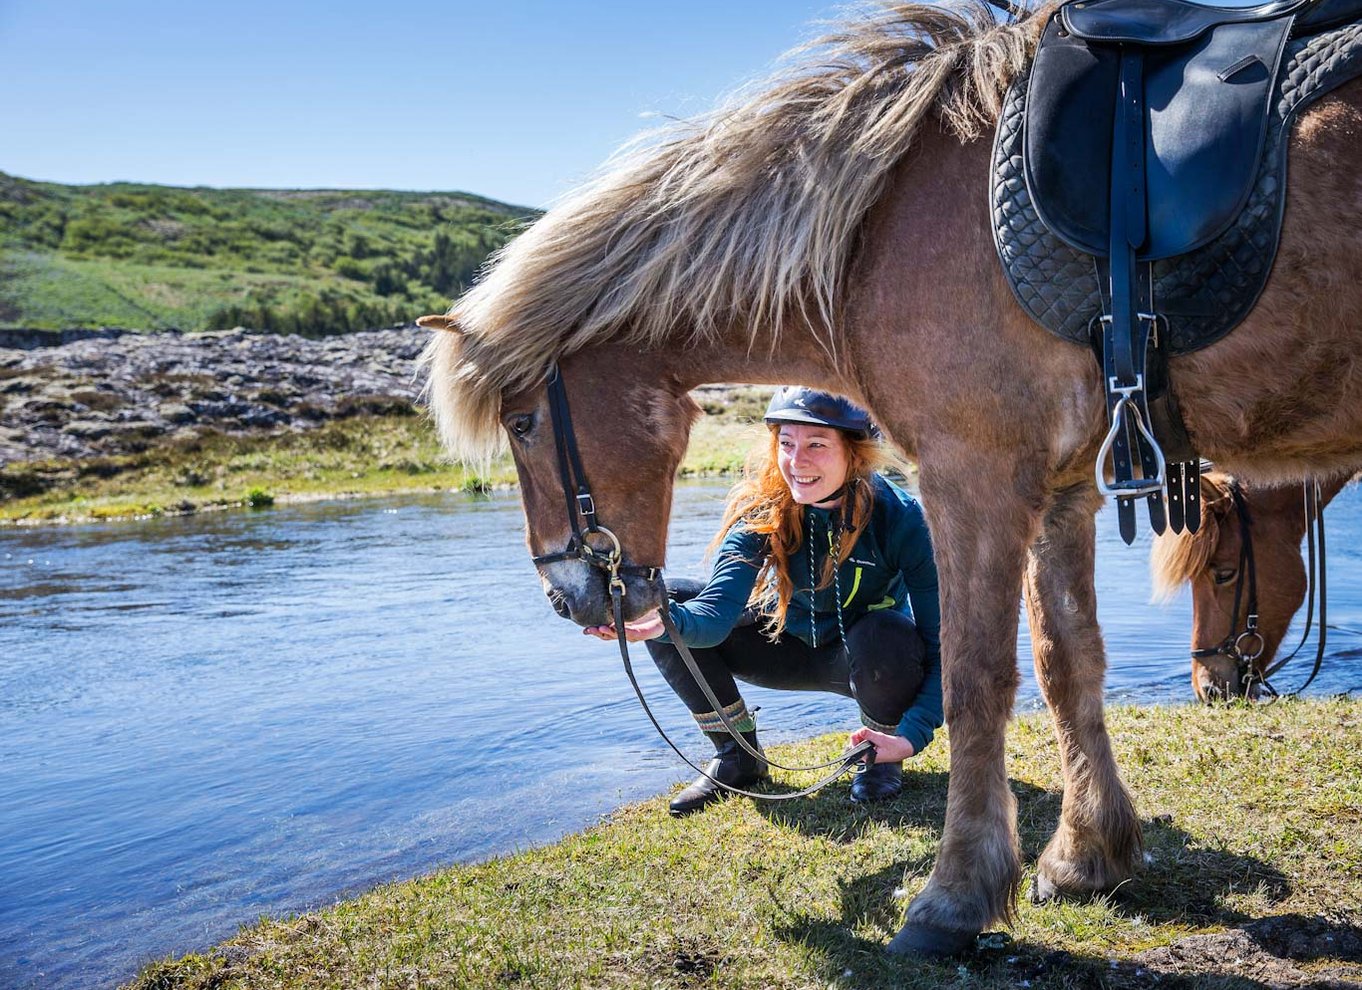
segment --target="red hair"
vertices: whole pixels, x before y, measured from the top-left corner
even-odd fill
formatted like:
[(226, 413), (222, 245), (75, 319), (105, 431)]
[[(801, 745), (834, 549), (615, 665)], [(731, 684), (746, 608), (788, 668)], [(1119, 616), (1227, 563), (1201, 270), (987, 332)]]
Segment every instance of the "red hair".
[[(743, 477), (730, 492), (721, 526), (709, 549), (713, 553), (736, 524), (767, 538), (766, 551), (749, 604), (756, 607), (765, 617), (764, 633), (773, 640), (784, 630), (789, 603), (797, 587), (789, 565), (793, 556), (802, 549), (804, 540), (804, 505), (795, 502), (778, 466), (779, 426), (771, 426), (769, 445), (756, 449), (749, 458)], [(835, 568), (845, 562), (870, 520), (874, 501), (873, 474), (894, 462), (879, 440), (857, 437), (842, 431), (835, 431), (847, 446), (848, 464), (845, 493), (837, 514), (842, 530), (838, 559), (834, 562), (829, 553), (816, 586), (820, 590), (832, 583)]]

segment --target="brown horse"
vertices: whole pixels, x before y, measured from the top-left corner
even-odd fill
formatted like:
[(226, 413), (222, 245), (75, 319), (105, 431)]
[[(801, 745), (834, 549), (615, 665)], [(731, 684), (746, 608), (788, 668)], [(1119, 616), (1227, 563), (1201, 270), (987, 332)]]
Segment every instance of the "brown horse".
[[(1017, 686), (1017, 600), (1025, 590), (1039, 684), (1052, 713), (1066, 783), (1057, 830), (1037, 863), (1036, 897), (1107, 890), (1129, 877), (1141, 856), (1140, 822), (1114, 762), (1103, 714), (1104, 650), (1094, 598), (1094, 462), (1104, 431), (1104, 398), (1091, 352), (1051, 335), (1023, 315), (998, 267), (986, 190), (993, 124), (1008, 82), (1028, 63), (1043, 17), (999, 26), (986, 8), (896, 5), (849, 25), (771, 82), (704, 119), (675, 127), (611, 161), (599, 177), (516, 238), (449, 315), (426, 320), (437, 332), (427, 352), (432, 411), (451, 451), (480, 458), (509, 443), (518, 470), (533, 554), (559, 552), (570, 536), (545, 383), (559, 369), (599, 520), (617, 535), (628, 563), (626, 619), (659, 607), (662, 593), (643, 568), (663, 563), (674, 475), (698, 411), (687, 393), (704, 382), (801, 383), (843, 393), (874, 410), (889, 438), (920, 463), (920, 490), (934, 541), (942, 594), (943, 675), (952, 769), (939, 857), (891, 949), (953, 953), (1012, 910), (1022, 869), (1003, 741)], [(1302, 115), (1291, 138), (1288, 204), (1273, 280), (1236, 332), (1170, 364), (1181, 411), (1200, 452), (1241, 476), (1278, 481), (1357, 469), (1362, 459), (1362, 81), (1349, 83)], [(581, 625), (608, 621), (606, 576), (580, 559), (543, 563), (540, 577), (561, 612)]]
[[(1166, 533), (1155, 541), (1151, 567), (1156, 587), (1166, 598), (1188, 581), (1192, 587), (1193, 623), (1191, 647), (1194, 652), (1212, 650), (1243, 632), (1247, 608), (1246, 575), (1240, 575), (1241, 549), (1245, 545), (1240, 513), (1235, 506), (1230, 485), (1238, 483), (1256, 571), (1258, 631), (1262, 653), (1251, 661), (1252, 678), (1246, 679), (1234, 657), (1225, 653), (1191, 658), (1191, 681), (1196, 695), (1203, 703), (1238, 698), (1258, 699), (1262, 676), (1274, 659), (1291, 622), (1307, 594), (1307, 576), (1300, 549), (1308, 525), (1301, 485), (1257, 485), (1240, 482), (1218, 471), (1202, 475), (1203, 521), (1199, 532)], [(1327, 505), (1349, 480), (1346, 476), (1320, 481), (1320, 509)], [(1239, 615), (1235, 616), (1237, 588), (1240, 600)]]

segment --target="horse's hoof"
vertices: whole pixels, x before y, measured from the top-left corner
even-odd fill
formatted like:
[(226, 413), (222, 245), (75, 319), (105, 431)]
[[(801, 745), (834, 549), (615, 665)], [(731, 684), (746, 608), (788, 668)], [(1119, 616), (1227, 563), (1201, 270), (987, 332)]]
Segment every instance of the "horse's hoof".
[(920, 923), (908, 922), (886, 947), (890, 954), (909, 956), (942, 957), (955, 956), (974, 946), (978, 932), (943, 928)]
[(1029, 899), (1032, 904), (1039, 905), (1061, 898), (1062, 893), (1058, 886), (1040, 874), (1037, 874), (1032, 882), (1029, 893)]

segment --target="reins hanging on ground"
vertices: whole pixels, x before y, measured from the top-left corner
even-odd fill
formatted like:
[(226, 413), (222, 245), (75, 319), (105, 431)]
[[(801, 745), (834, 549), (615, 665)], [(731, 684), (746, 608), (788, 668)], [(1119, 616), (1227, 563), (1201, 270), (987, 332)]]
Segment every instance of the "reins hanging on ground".
[[(789, 800), (813, 794), (848, 772), (857, 773), (863, 772), (874, 763), (875, 747), (869, 740), (847, 749), (834, 760), (805, 767), (789, 767), (773, 761), (759, 749), (750, 745), (726, 715), (690, 651), (682, 641), (670, 617), (664, 589), (664, 604), (660, 611), (664, 628), (694, 678), (726, 729), (744, 750), (768, 766), (792, 772), (806, 772), (835, 767), (832, 772), (816, 783), (799, 791), (774, 794), (753, 792), (732, 786), (716, 779), (706, 770), (693, 763), (666, 734), (647, 703), (633, 670), (625, 636), (621, 634), (618, 639), (623, 666), (642, 707), (661, 737), (687, 765), (723, 789), (733, 793), (762, 800)], [(612, 604), (617, 630), (623, 629), (622, 597), (612, 593)]]
[[(874, 763), (875, 745), (868, 740), (843, 752), (836, 760), (804, 767), (789, 767), (771, 760), (758, 748), (751, 745), (729, 719), (671, 619), (665, 586), (659, 566), (623, 565), (621, 543), (614, 533), (598, 523), (595, 505), (578, 452), (566, 391), (559, 368), (553, 367), (547, 385), (550, 416), (560, 477), (571, 533), (565, 550), (531, 557), (536, 566), (575, 558), (606, 572), (614, 622), (623, 666), (642, 708), (663, 740), (686, 764), (724, 790), (762, 800), (789, 800), (813, 794), (844, 774), (862, 772)], [(691, 761), (669, 737), (651, 710), (634, 673), (628, 647), (623, 610), (626, 587), (622, 576), (636, 576), (654, 585), (661, 593), (660, 617), (667, 634), (727, 732), (741, 749), (768, 766), (790, 772), (808, 772), (836, 767), (832, 773), (811, 786), (796, 792), (769, 794), (746, 791), (721, 782)], [(601, 534), (611, 543), (607, 551), (594, 548), (586, 539), (591, 534)]]

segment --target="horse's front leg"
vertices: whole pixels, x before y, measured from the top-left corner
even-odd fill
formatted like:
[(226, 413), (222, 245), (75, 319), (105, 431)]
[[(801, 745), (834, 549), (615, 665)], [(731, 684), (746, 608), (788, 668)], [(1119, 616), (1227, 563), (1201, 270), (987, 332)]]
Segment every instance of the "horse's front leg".
[(1095, 513), (1102, 500), (1090, 485), (1063, 491), (1045, 515), (1042, 532), (1029, 551), (1025, 580), (1025, 593), (1037, 680), (1052, 715), (1065, 780), (1060, 825), (1040, 858), (1032, 899), (1047, 899), (1060, 893), (1084, 894), (1111, 889), (1131, 875), (1142, 849), (1139, 824), (1131, 799), (1118, 774), (1103, 716), (1104, 647), (1097, 619), (1094, 587)]
[(930, 521), (941, 590), (944, 707), (950, 734), (951, 766), (945, 825), (935, 866), (926, 886), (909, 907), (906, 923), (888, 946), (892, 953), (951, 955), (973, 944), (974, 936), (996, 920), (1012, 916), (1020, 873), (1015, 800), (1007, 782), (1003, 740), (1019, 680), (1016, 655), (1019, 601), (1025, 552), (1038, 530), (1045, 491), (1040, 471), (1031, 472), (1012, 450), (994, 450), (991, 457), (964, 445), (959, 449), (935, 452), (936, 469), (927, 449), (922, 451), (921, 492)]

